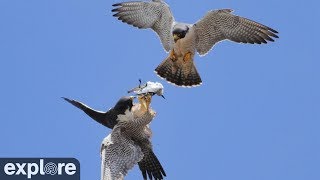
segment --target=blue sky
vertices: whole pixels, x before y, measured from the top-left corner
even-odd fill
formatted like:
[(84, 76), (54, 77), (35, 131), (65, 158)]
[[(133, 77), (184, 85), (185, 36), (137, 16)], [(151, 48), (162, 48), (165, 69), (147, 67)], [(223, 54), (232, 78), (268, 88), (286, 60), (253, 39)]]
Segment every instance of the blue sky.
[[(320, 180), (320, 106), (319, 63), (317, 37), (319, 26), (317, 8), (320, 2), (312, 1), (263, 1), (245, 0), (241, 1), (205, 0), (179, 1), (167, 0), (177, 21), (194, 23), (211, 9), (228, 8), (234, 9), (236, 14), (258, 21), (279, 31), (280, 40), (266, 45), (244, 45), (228, 42), (219, 43), (206, 57), (196, 56), (195, 61), (204, 84), (197, 88), (187, 89), (175, 87), (158, 78), (152, 71), (167, 55), (164, 51), (156, 35), (150, 30), (138, 30), (122, 23), (112, 17), (111, 5), (119, 1), (59, 0), (1, 0), (0, 5), (0, 60), (1, 98), (0, 157), (75, 157), (81, 162), (81, 179), (100, 179), (100, 158), (99, 153), (101, 141), (110, 131), (92, 120), (79, 110), (62, 100), (61, 96), (77, 99), (99, 110), (107, 110), (129, 89), (137, 85), (138, 79), (162, 82), (165, 87), (166, 101), (159, 97), (154, 98), (152, 106), (158, 113), (152, 124), (154, 149), (166, 171), (167, 179), (266, 180)], [(141, 179), (140, 172), (136, 166), (127, 176), (128, 180)]]

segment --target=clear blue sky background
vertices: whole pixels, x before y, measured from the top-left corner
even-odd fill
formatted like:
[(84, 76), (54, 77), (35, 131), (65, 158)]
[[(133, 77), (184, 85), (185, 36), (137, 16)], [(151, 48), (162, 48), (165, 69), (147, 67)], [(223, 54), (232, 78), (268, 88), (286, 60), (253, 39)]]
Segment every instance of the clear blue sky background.
[[(0, 64), (1, 94), (0, 157), (75, 157), (81, 161), (81, 175), (83, 180), (100, 179), (100, 142), (110, 131), (92, 120), (79, 110), (62, 100), (61, 96), (77, 99), (99, 110), (108, 110), (130, 88), (136, 86), (140, 77), (144, 80), (160, 81), (165, 87), (166, 100), (155, 97), (152, 106), (158, 113), (152, 124), (154, 149), (168, 175), (166, 179), (175, 180), (183, 179), (242, 180), (320, 180), (320, 101), (319, 70), (318, 43), (319, 17), (317, 1), (298, 1), (214, 0), (167, 1), (177, 20), (193, 23), (202, 17), (210, 9), (233, 8), (236, 14), (258, 21), (279, 31), (280, 40), (266, 45), (244, 45), (228, 42), (219, 43), (206, 57), (196, 56), (196, 64), (203, 80), (203, 85), (197, 88), (187, 89), (175, 87), (158, 78), (153, 72), (154, 68), (167, 56), (155, 34), (148, 30), (143, 31), (128, 26), (112, 17), (111, 6), (117, 0), (0, 0)], [(127, 176), (128, 180), (141, 179), (140, 172), (136, 166)]]

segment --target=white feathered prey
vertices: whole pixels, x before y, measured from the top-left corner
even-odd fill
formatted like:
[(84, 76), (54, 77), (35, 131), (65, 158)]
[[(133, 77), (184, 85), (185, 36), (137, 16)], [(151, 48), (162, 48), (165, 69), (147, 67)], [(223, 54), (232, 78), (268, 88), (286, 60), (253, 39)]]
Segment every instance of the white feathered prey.
[(132, 89), (127, 92), (130, 93), (136, 93), (134, 94), (139, 95), (151, 93), (153, 95), (157, 94), (158, 96), (162, 96), (164, 98), (163, 92), (164, 94), (164, 88), (162, 84), (158, 82), (153, 82), (149, 81), (147, 82), (143, 85), (141, 85), (141, 80), (138, 81), (140, 82), (139, 86)]

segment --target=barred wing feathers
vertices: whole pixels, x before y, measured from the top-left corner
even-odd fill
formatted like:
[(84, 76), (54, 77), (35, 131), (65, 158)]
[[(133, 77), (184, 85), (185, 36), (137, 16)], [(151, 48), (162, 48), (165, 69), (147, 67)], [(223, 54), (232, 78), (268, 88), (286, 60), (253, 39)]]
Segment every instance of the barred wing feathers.
[(193, 26), (196, 32), (196, 48), (197, 52), (201, 55), (206, 55), (217, 42), (224, 40), (229, 40), (240, 43), (246, 43), (255, 44), (267, 43), (267, 41), (275, 41), (271, 38), (278, 38), (277, 34), (276, 36), (277, 31), (269, 27), (254, 21), (238, 16), (232, 14), (233, 10), (229, 9), (223, 9), (219, 10), (214, 10), (209, 12), (199, 21)]

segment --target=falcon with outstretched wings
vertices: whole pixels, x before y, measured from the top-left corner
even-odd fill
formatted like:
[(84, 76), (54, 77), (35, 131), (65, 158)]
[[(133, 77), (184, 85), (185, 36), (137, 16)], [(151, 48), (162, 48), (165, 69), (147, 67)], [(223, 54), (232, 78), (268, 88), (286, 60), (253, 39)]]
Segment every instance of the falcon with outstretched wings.
[(127, 110), (124, 115), (118, 115), (118, 122), (113, 129), (110, 135), (109, 135), (103, 140), (101, 148), (101, 180), (123, 180), (127, 173), (134, 165), (138, 163), (144, 179), (150, 179), (161, 180), (166, 175), (164, 170), (152, 149), (151, 136), (151, 131), (148, 125), (150, 124), (156, 113), (150, 107), (152, 95), (148, 93), (138, 96), (139, 102), (132, 107), (132, 111)]
[(194, 63), (194, 56), (197, 51), (201, 57), (206, 55), (213, 47), (217, 43), (224, 40), (228, 40), (240, 43), (261, 44), (265, 44), (269, 41), (274, 41), (274, 38), (278, 38), (277, 31), (269, 27), (254, 21), (232, 14), (232, 9), (223, 9), (210, 11), (200, 20), (194, 24), (182, 23), (175, 21), (168, 5), (163, 0), (154, 0), (150, 1), (137, 1), (118, 3), (113, 5), (115, 8), (111, 11), (115, 13), (114, 16), (123, 22), (138, 28), (145, 29), (149, 28), (156, 32), (159, 37), (164, 48), (168, 53), (170, 50), (169, 56), (154, 70), (160, 77), (178, 86), (189, 87), (197, 86), (201, 85), (202, 81)]
[(125, 96), (120, 98), (114, 107), (105, 112), (95, 110), (84, 104), (78, 101), (66, 98), (63, 99), (85, 112), (86, 114), (99, 123), (111, 129), (113, 129), (111, 133), (103, 140), (101, 148), (101, 180), (121, 180), (134, 165), (138, 164), (143, 176), (144, 180), (150, 179), (161, 180), (166, 175), (163, 168), (152, 149), (151, 139), (151, 129), (149, 128), (149, 124), (154, 117), (155, 113), (149, 106), (150, 106), (151, 99), (154, 94), (152, 90), (147, 89), (141, 94), (137, 93), (140, 104), (133, 104), (134, 96)]

